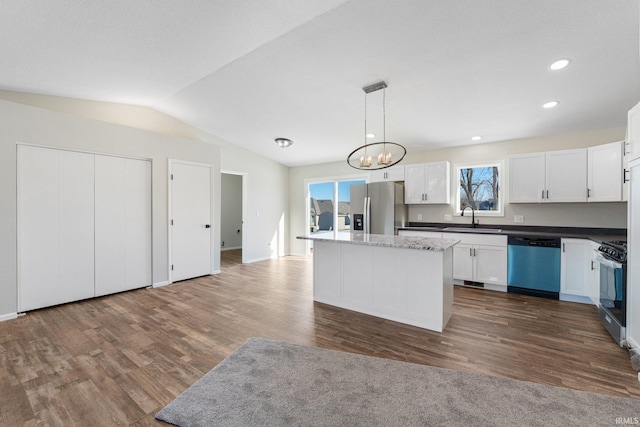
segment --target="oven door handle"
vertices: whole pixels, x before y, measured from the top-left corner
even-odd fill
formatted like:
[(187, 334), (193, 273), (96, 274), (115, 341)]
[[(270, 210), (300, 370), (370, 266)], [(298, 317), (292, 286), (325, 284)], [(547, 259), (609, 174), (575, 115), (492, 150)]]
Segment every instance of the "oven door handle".
[(623, 264), (606, 258), (601, 254), (599, 252), (595, 252), (594, 255), (594, 260), (601, 264), (614, 269), (619, 269), (623, 267)]

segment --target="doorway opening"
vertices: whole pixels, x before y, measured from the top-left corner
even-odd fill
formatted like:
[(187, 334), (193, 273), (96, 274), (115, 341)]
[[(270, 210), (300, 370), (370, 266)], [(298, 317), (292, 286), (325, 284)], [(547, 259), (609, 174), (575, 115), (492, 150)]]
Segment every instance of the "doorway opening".
[(245, 187), (246, 183), (246, 173), (223, 170), (221, 174), (221, 188), (220, 255), (221, 269), (230, 266), (245, 263), (245, 232), (244, 227), (245, 209), (246, 203), (245, 199), (246, 191)]

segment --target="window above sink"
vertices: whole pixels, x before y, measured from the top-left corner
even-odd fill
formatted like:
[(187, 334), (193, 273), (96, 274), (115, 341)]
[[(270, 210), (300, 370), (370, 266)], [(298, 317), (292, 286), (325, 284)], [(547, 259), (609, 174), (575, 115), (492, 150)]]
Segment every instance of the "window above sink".
[(455, 176), (457, 180), (456, 195), (456, 215), (460, 215), (465, 206), (469, 206), (474, 209), (475, 217), (488, 216), (504, 216), (502, 187), (503, 183), (503, 161), (494, 161), (492, 162), (482, 162), (459, 164), (455, 164)]

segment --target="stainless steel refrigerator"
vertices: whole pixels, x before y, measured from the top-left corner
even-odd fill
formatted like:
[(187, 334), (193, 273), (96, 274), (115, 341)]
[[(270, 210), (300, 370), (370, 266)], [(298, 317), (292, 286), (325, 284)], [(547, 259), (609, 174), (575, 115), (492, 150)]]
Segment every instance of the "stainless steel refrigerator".
[(362, 232), (374, 234), (383, 234), (392, 235), (397, 234), (398, 228), (405, 226), (408, 218), (407, 207), (404, 203), (404, 184), (396, 182), (378, 182), (367, 184), (355, 184), (350, 186), (350, 208), (352, 220), (351, 227), (351, 232)]

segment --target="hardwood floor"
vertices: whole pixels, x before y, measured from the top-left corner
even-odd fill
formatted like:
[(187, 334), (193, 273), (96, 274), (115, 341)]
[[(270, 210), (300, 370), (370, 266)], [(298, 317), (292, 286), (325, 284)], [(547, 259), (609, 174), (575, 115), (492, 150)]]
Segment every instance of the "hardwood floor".
[(255, 336), (387, 358), (537, 382), (619, 396), (640, 398), (640, 386), (626, 350), (617, 346), (600, 325), (596, 308), (591, 306), (467, 288), (455, 288), (454, 316), (441, 334), (312, 302), (312, 260), (293, 256), (246, 265), (238, 264), (238, 252), (223, 252), (222, 274), (177, 283), (157, 289), (143, 289), (35, 311), (11, 321), (0, 322), (0, 426), (164, 425), (153, 418), (154, 414), (249, 338)]

